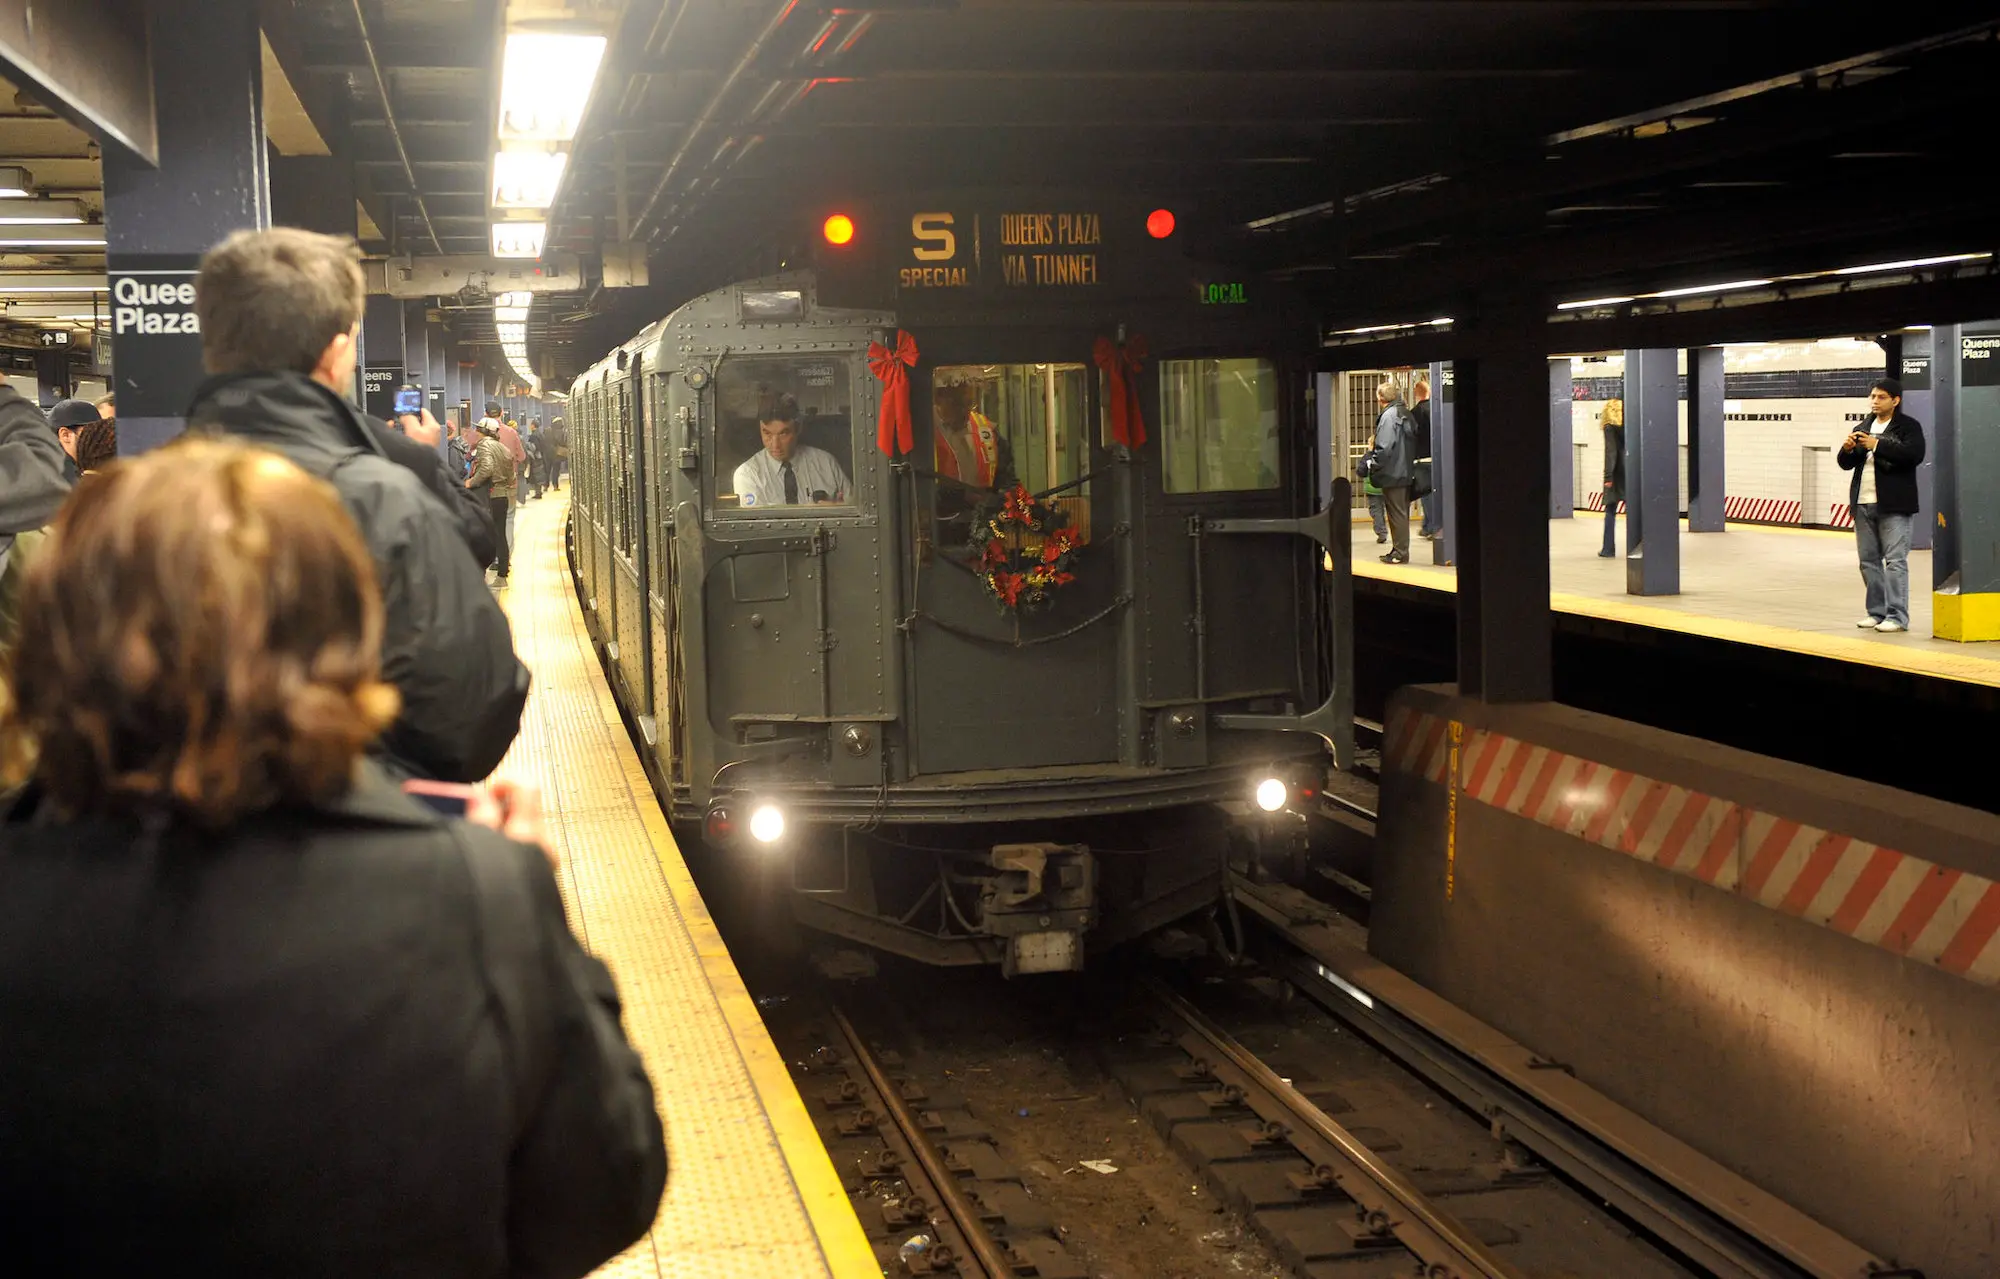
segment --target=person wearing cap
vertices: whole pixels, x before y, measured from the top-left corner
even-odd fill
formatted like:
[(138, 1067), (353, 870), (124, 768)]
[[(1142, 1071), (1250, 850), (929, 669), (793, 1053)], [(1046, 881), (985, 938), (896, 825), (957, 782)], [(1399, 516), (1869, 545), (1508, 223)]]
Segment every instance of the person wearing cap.
[(87, 401), (67, 399), (54, 404), (49, 415), (50, 425), (55, 428), (59, 443), (65, 455), (63, 477), (73, 486), (81, 473), (76, 461), (78, 436), (83, 427), (101, 422), (102, 418), (95, 406)]

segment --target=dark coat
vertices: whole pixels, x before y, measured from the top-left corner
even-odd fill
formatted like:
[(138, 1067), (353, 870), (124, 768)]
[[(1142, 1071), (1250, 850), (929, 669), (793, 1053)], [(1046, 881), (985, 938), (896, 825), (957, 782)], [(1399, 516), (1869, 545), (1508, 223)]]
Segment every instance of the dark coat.
[(173, 828), (151, 835), (131, 820), (37, 821), (27, 798), (0, 825), (0, 1250), (11, 1273), (105, 1276), (165, 1271), (191, 1275), (441, 1279), (584, 1275), (649, 1228), (667, 1175), (663, 1134), (642, 1062), (624, 1038), (614, 982), (568, 931), (555, 880), (540, 850), (431, 813), (367, 765), (351, 795), (324, 809), (266, 813), (218, 836)]
[(474, 781), (487, 776), (503, 757), (517, 732), (530, 676), (514, 654), (509, 625), (467, 549), (461, 519), (412, 472), (387, 459), (366, 418), (339, 396), (300, 374), (226, 375), (200, 387), (189, 413), (190, 429), (213, 429), (274, 450), (332, 483), (363, 533), (374, 558), (386, 611), (382, 675), (402, 693), (402, 713), (376, 746), (393, 771), (454, 781)]
[(48, 525), (70, 492), (71, 485), (65, 478), (65, 467), (73, 467), (46, 416), (12, 386), (0, 382), (0, 545), (11, 535)]
[(398, 431), (369, 421), (369, 425), (385, 456), (414, 474), (454, 513), (461, 535), (481, 569), (492, 565), (496, 556), (495, 536), (487, 503), (464, 487), (461, 476), (454, 481), (443, 457), (435, 448), (428, 447)]
[[(1922, 427), (1915, 419), (1898, 411), (1885, 429), (1876, 433), (1872, 416), (1864, 423), (1879, 439), (1874, 451), (1878, 513), (1916, 515), (1920, 506), (1916, 474), (1926, 455), (1926, 442)], [(1841, 468), (1853, 472), (1850, 481), (1850, 506), (1858, 505), (1862, 466), (1871, 454), (1865, 449), (1843, 445), (1836, 458)]]
[(1626, 478), (1624, 436), (1624, 426), (1606, 423), (1602, 428), (1603, 432), (1605, 457), (1603, 477), (1608, 486), (1608, 501), (1622, 501), (1625, 497)]
[(1426, 398), (1416, 402), (1410, 413), (1415, 424), (1414, 455), (1418, 461), (1434, 458), (1431, 400)]

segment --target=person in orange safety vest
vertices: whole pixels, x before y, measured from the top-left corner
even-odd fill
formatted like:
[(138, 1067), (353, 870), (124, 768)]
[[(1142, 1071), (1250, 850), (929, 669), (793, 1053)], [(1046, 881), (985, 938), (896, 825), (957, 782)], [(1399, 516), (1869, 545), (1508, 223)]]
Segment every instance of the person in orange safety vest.
[(974, 389), (968, 384), (939, 387), (934, 394), (935, 446), (935, 468), (939, 474), (987, 489), (994, 489), (1013, 482), (1010, 454), (994, 423), (975, 408)]

